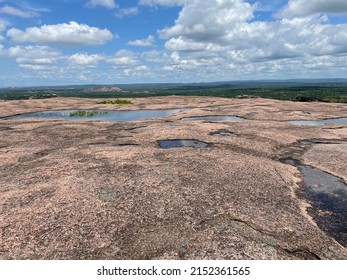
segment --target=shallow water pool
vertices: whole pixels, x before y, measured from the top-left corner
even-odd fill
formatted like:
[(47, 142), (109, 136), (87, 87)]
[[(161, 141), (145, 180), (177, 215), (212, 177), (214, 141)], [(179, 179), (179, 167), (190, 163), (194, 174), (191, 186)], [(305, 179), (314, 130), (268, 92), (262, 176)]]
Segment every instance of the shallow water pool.
[(306, 121), (302, 120), (296, 121), (289, 121), (288, 123), (296, 125), (313, 126), (333, 125), (347, 125), (347, 118), (335, 118), (333, 119), (315, 120), (310, 120)]
[(33, 113), (23, 114), (10, 117), (8, 119), (29, 118), (37, 118), (58, 119), (62, 119), (72, 121), (82, 121), (91, 120), (106, 121), (121, 122), (161, 118), (165, 117), (185, 111), (187, 109), (174, 109), (172, 110), (136, 110), (132, 111), (124, 110), (84, 110), (87, 112), (94, 112), (94, 114), (87, 116), (88, 115), (80, 116), (72, 116), (69, 114), (74, 114), (77, 110), (68, 110), (50, 111), (46, 111)]
[(178, 148), (183, 147), (203, 148), (207, 148), (209, 145), (210, 144), (201, 141), (195, 140), (160, 140), (162, 141), (157, 141), (159, 142), (159, 146), (164, 149)]
[(298, 191), (300, 196), (301, 196), (308, 200), (311, 206), (308, 211), (317, 223), (320, 228), (327, 232), (337, 240), (341, 245), (347, 246), (347, 184), (339, 178), (334, 176), (333, 175), (313, 167), (303, 165), (297, 160), (289, 158), (282, 160), (282, 162), (288, 164), (298, 167), (303, 176), (304, 182), (304, 186)]

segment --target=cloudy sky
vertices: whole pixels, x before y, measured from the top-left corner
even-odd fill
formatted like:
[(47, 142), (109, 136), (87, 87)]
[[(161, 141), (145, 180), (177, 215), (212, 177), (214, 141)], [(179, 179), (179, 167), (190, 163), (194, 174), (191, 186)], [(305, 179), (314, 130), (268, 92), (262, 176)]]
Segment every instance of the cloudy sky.
[(52, 85), (97, 83), (104, 84), (164, 82), (194, 82), (238, 80), (310, 78), (347, 78), (347, 0), (130, 0), (0, 0), (0, 86)]

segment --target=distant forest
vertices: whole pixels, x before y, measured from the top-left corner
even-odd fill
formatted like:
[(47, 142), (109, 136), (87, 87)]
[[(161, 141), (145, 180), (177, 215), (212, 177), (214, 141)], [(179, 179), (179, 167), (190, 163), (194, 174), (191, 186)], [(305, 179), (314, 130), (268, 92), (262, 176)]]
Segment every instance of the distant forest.
[[(231, 82), (209, 83), (183, 84), (145, 84), (123, 85), (97, 85), (42, 87), (12, 88), (4, 88), (0, 89), (0, 99), (7, 100), (34, 99), (61, 97), (98, 98), (121, 98), (142, 97), (179, 95), (180, 96), (211, 96), (231, 98), (253, 98), (257, 97), (284, 100), (289, 100), (301, 102), (311, 102), (315, 101), (330, 102), (347, 103), (347, 82), (336, 82), (332, 81), (312, 82)], [(121, 89), (121, 91), (105, 91), (105, 87), (116, 87)]]

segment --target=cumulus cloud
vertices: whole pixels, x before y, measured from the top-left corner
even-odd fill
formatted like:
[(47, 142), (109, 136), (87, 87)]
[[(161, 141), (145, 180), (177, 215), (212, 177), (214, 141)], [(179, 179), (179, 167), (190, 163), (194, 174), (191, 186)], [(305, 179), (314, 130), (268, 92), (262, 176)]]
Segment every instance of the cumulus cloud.
[(209, 47), (203, 42), (199, 42), (185, 38), (181, 36), (180, 36), (176, 38), (172, 38), (168, 41), (165, 44), (166, 49), (173, 51), (193, 52), (196, 51), (206, 50)]
[(147, 5), (153, 7), (158, 6), (156, 5), (167, 6), (174, 6), (183, 5), (183, 4), (188, 2), (190, 0), (141, 0), (138, 2), (142, 5)]
[(85, 24), (79, 24), (75, 22), (71, 21), (72, 22), (53, 25), (44, 25), (40, 27), (33, 27), (27, 28), (23, 31), (15, 28), (8, 29), (7, 36), (9, 37), (14, 41), (18, 43), (30, 42), (42, 44), (50, 44), (73, 45), (79, 46), (84, 45), (99, 45), (103, 44), (116, 37), (107, 29), (100, 29), (96, 27), (91, 27)]
[(28, 45), (30, 46), (17, 46), (9, 48), (9, 54), (11, 57), (32, 58), (56, 58), (61, 56), (61, 53), (58, 51), (48, 47), (49, 46), (34, 46)]
[[(5, 30), (5, 23), (0, 21), (0, 41), (4, 41), (5, 38), (1, 35), (1, 32)], [(3, 45), (1, 43), (0, 46), (0, 56), (4, 55), (6, 51), (5, 50)]]
[(0, 41), (3, 41), (4, 39), (4, 38), (1, 33), (4, 31), (5, 31), (6, 27), (8, 24), (7, 22), (0, 19)]
[[(255, 7), (256, 12), (257, 11), (268, 12), (274, 12), (279, 10), (289, 1), (285, 0), (260, 0), (256, 1), (251, 1)], [(249, 0), (248, 2), (250, 2)]]
[(37, 71), (43, 71), (48, 69), (49, 68), (45, 65), (35, 64), (27, 64), (21, 63), (20, 62), (19, 67), (23, 69), (27, 69)]
[(194, 54), (184, 55), (176, 51), (175, 51), (170, 54), (172, 55), (167, 56), (166, 63), (161, 69), (168, 72), (182, 73), (182, 75), (196, 72), (199, 68), (199, 72), (205, 69), (216, 69), (218, 65), (222, 62), (221, 58), (208, 55), (198, 55)]
[(126, 76), (136, 77), (140, 76), (142, 77), (147, 74), (150, 70), (150, 68), (148, 66), (144, 65), (140, 65), (132, 68), (126, 68), (123, 70), (123, 74)]
[(145, 65), (141, 65), (134, 68), (136, 71), (148, 71), (151, 69), (147, 66)]
[[(243, 0), (139, 0), (140, 4), (152, 7), (159, 6), (178, 6), (181, 10), (173, 24), (158, 31), (158, 35), (163, 39), (165, 48), (148, 48), (145, 52), (139, 53), (121, 50), (110, 56), (102, 53), (89, 54), (80, 50), (74, 54), (62, 55), (59, 51), (43, 46), (19, 46), (1, 51), (15, 58), (20, 68), (34, 70), (40, 78), (45, 76), (55, 79), (59, 75), (66, 80), (73, 81), (77, 78), (84, 80), (101, 82), (97, 79), (106, 79), (110, 82), (117, 80), (127, 82), (158, 81), (193, 82), (191, 81), (211, 80), (288, 78), (303, 77), (315, 77), (321, 75), (342, 76), (347, 73), (347, 24), (334, 24), (329, 22), (329, 14), (347, 11), (343, 6), (346, 1), (329, 1), (329, 7), (323, 5), (326, 1), (314, 1), (290, 0), (287, 6), (280, 11), (286, 15), (280, 18), (274, 18), (270, 21), (261, 21), (254, 17), (257, 11), (264, 10), (273, 12), (274, 1), (278, 10), (282, 1), (261, 0), (261, 7), (253, 1)], [(25, 30), (11, 29), (6, 34), (16, 42), (31, 42), (40, 44), (97, 45), (117, 37), (106, 29), (102, 30), (73, 22), (69, 23), (29, 28)], [(146, 47), (154, 46), (155, 40), (153, 35), (126, 43), (131, 46)], [(116, 7), (113, 13), (124, 13), (121, 17), (132, 14)], [(0, 20), (0, 36), (7, 28), (8, 24), (2, 26)], [(65, 64), (65, 68), (58, 67), (59, 64)], [(133, 15), (139, 10), (135, 9)]]
[(70, 65), (80, 67), (80, 66), (87, 67), (96, 67), (100, 61), (104, 60), (106, 58), (102, 55), (98, 54), (94, 54), (90, 55), (86, 53), (78, 53), (71, 55), (68, 59), (68, 61)]
[(129, 16), (133, 16), (139, 14), (139, 10), (138, 7), (130, 7), (126, 8), (121, 8), (117, 11), (115, 15), (117, 16), (115, 17), (121, 18)]
[(150, 35), (146, 38), (141, 40), (140, 39), (138, 40), (130, 41), (126, 44), (133, 46), (137, 46), (144, 47), (153, 46), (155, 40), (154, 36)]
[(60, 52), (50, 48), (46, 46), (34, 46), (28, 45), (30, 46), (18, 46), (12, 47), (8, 49), (8, 55), (15, 58), (20, 68), (36, 70), (45, 70), (51, 68), (58, 60), (62, 58), (62, 54)]
[(164, 63), (167, 56), (167, 53), (161, 50), (150, 50), (148, 51), (142, 52), (141, 57), (146, 61), (153, 63)]
[[(309, 75), (325, 67), (343, 67), (347, 69), (343, 64), (346, 60), (347, 48), (347, 24), (329, 24), (327, 15), (319, 15), (303, 17), (290, 17), (269, 21), (256, 21), (253, 17), (257, 7), (243, 0), (216, 0), (206, 1), (189, 0), (181, 2), (182, 8), (174, 24), (168, 27), (158, 31), (161, 38), (166, 39), (165, 45), (166, 53), (148, 52), (144, 57), (147, 61), (161, 65), (157, 74), (161, 75), (166, 72), (167, 77), (184, 80), (196, 77), (197, 69), (200, 76), (222, 79), (253, 77), (261, 78), (276, 77), (276, 75), (297, 75), (298, 72)], [(175, 1), (142, 1), (143, 3), (160, 5), (167, 5), (180, 4)]]
[[(185, 52), (207, 52), (219, 55), (227, 53), (233, 54), (230, 58), (236, 62), (280, 59), (303, 56), (309, 54), (314, 56), (345, 53), (347, 49), (343, 43), (347, 35), (347, 24), (332, 25), (326, 23), (327, 17), (288, 18), (271, 22), (249, 21), (253, 16), (254, 7), (242, 0), (213, 0), (214, 3), (191, 0), (184, 5), (174, 25), (159, 31), (160, 36), (167, 39), (165, 46), (167, 50)], [(208, 15), (203, 17), (204, 13)]]
[(0, 20), (0, 32), (4, 31), (6, 27), (6, 26), (5, 22), (4, 22)]
[(254, 8), (248, 3), (241, 0), (223, 0), (203, 1), (193, 0), (191, 1), (187, 1), (180, 13), (178, 18), (176, 21), (174, 26), (161, 30), (159, 35), (163, 38), (167, 38), (182, 35), (200, 41), (212, 41), (221, 40), (230, 30), (238, 27), (240, 23), (242, 23), (252, 18)]
[(39, 14), (38, 13), (34, 11), (30, 11), (28, 10), (26, 11), (19, 9), (6, 5), (0, 8), (0, 13), (9, 15), (14, 16), (25, 18), (31, 18), (39, 16)]
[(303, 0), (289, 0), (288, 5), (277, 14), (278, 17), (303, 17), (308, 16), (319, 13), (343, 14), (347, 14), (347, 0), (309, 0), (311, 1)]
[(117, 7), (117, 6), (114, 0), (89, 0), (86, 4), (87, 7), (93, 8), (97, 6), (101, 6), (109, 9), (113, 9)]
[(134, 53), (127, 50), (120, 50), (112, 57), (107, 60), (107, 62), (112, 64), (116, 67), (124, 67), (137, 65), (139, 62)]

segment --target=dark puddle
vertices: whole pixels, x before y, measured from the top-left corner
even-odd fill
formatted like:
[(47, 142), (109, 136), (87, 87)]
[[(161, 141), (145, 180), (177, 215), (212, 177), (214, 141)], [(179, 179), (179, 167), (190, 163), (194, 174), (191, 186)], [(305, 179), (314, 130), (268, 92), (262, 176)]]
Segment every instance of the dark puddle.
[(233, 132), (226, 130), (217, 130), (219, 131), (211, 132), (210, 135), (217, 136), (221, 136), (226, 137), (235, 136), (237, 135)]
[(302, 165), (298, 160), (290, 158), (281, 159), (281, 162), (295, 166), (300, 170), (304, 177), (304, 186), (298, 191), (298, 195), (305, 198), (310, 202), (311, 206), (308, 210), (309, 214), (313, 217), (319, 227), (332, 236), (341, 244), (346, 247), (347, 245), (347, 185), (339, 178), (318, 169), (308, 166)]
[(214, 121), (243, 121), (244, 119), (239, 117), (233, 116), (202, 116), (200, 117), (190, 117), (182, 118), (182, 120), (191, 121), (197, 120)]
[(121, 143), (116, 146), (119, 146), (123, 147), (130, 146), (140, 146), (140, 144), (132, 143)]
[(347, 118), (337, 118), (333, 119), (316, 120), (302, 121), (304, 120), (295, 121), (289, 121), (288, 123), (296, 125), (313, 126), (333, 125), (347, 125)]
[[(173, 110), (137, 110), (133, 111), (117, 110), (97, 110), (101, 113), (94, 114), (91, 116), (72, 116), (69, 114), (76, 112), (76, 110), (45, 111), (41, 112), (24, 114), (13, 116), (7, 119), (30, 118), (38, 118), (57, 119), (61, 119), (73, 121), (97, 120), (100, 121), (114, 121), (121, 122), (141, 120), (162, 118), (185, 111), (187, 109), (175, 109)], [(95, 110), (86, 110), (86, 112), (90, 111), (92, 112)]]
[(159, 146), (164, 149), (178, 148), (183, 147), (204, 148), (206, 148), (210, 145), (209, 144), (201, 141), (195, 140), (161, 140), (157, 142), (159, 142)]

